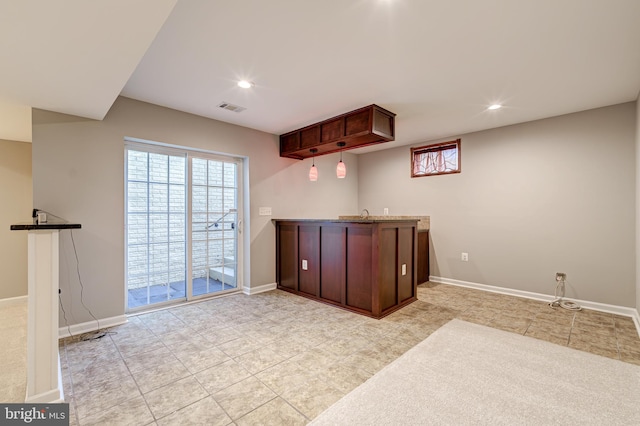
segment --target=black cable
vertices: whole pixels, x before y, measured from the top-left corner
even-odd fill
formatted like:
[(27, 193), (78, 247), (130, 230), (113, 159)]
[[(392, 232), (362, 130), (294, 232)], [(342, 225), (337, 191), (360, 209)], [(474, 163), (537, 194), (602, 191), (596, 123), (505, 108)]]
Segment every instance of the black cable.
[(66, 315), (66, 312), (63, 305), (61, 297), (61, 293), (59, 290), (58, 294), (60, 307), (63, 313), (63, 316), (65, 324), (68, 330), (69, 337), (71, 337), (73, 336), (70, 329)]
[[(96, 334), (100, 334), (100, 325), (99, 321), (85, 304), (83, 298), (84, 286), (81, 277), (79, 265), (79, 260), (73, 234), (73, 229), (70, 229), (70, 233), (75, 256), (76, 260), (76, 266), (77, 274), (80, 286), (80, 300), (82, 305), (85, 309), (97, 323), (97, 327)], [(103, 335), (95, 338), (99, 338), (105, 336)]]
[[(102, 338), (107, 334), (111, 334), (113, 333), (101, 332), (100, 327), (100, 322), (86, 305), (84, 302), (84, 287), (80, 273), (79, 260), (73, 234), (73, 229), (70, 229), (70, 233), (76, 261), (76, 270), (81, 289), (80, 292), (80, 300), (82, 305), (85, 309), (97, 323), (97, 329), (93, 335), (82, 340), (92, 340)], [(61, 292), (58, 293), (60, 306), (63, 313), (63, 317), (70, 337), (73, 337), (66, 315), (66, 312), (62, 303)], [(33, 209), (34, 216), (37, 212), (41, 211), (52, 217), (57, 218), (62, 223), (68, 223), (67, 220), (43, 210)]]
[[(97, 323), (97, 329), (93, 335), (84, 339), (85, 340), (92, 340), (101, 338), (108, 334), (118, 334), (114, 332), (102, 332), (99, 321), (92, 312), (86, 305), (84, 302), (84, 287), (80, 273), (79, 260), (73, 234), (73, 229), (70, 229), (70, 234), (76, 262), (76, 270), (80, 286), (80, 300), (82, 305), (85, 309)], [(61, 296), (59, 290), (59, 296), (60, 306), (63, 312), (63, 316), (68, 330), (69, 336), (73, 336), (70, 329), (66, 316), (66, 312), (63, 306)], [(34, 214), (37, 211), (41, 211), (50, 216), (57, 218), (63, 223), (68, 223), (67, 220), (43, 210), (34, 209)]]

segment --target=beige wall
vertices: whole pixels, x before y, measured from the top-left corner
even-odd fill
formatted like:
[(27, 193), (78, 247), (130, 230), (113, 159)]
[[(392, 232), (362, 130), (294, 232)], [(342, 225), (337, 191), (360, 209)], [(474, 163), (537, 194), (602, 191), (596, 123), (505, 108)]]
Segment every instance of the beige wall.
[[(636, 103), (624, 104), (470, 134), (462, 135), (461, 174), (410, 179), (410, 159), (409, 146), (361, 155), (359, 159), (359, 208), (368, 208), (372, 214), (381, 214), (384, 207), (388, 207), (391, 214), (425, 214), (431, 216), (431, 275), (469, 282), (553, 295), (555, 287), (555, 272), (564, 272), (568, 274), (567, 296), (589, 301), (631, 307), (636, 306), (635, 177)], [(469, 254), (469, 262), (460, 261), (461, 251)]]
[(22, 296), (27, 295), (27, 231), (9, 231), (10, 224), (21, 223), (30, 220), (32, 208), (32, 147), (30, 143), (0, 140), (0, 207), (0, 279), (0, 299)]
[[(380, 215), (386, 206), (392, 214), (429, 214), (432, 226), (432, 275), (553, 295), (555, 271), (568, 273), (568, 296), (591, 301), (631, 307), (637, 303), (635, 268), (635, 196), (635, 143), (640, 144), (636, 132), (636, 103), (630, 103), (502, 128), (462, 136), (462, 173), (458, 175), (410, 179), (408, 146), (356, 156), (346, 152), (344, 158), (349, 170), (347, 179), (339, 182), (334, 174), (337, 155), (316, 158), (320, 173), (319, 181), (311, 184), (306, 177), (311, 162), (279, 158), (276, 136), (120, 97), (102, 122), (35, 110), (33, 133), (34, 206), (84, 225), (82, 230), (74, 231), (84, 286), (84, 301), (99, 319), (124, 314), (124, 137), (131, 137), (244, 156), (249, 159), (250, 193), (249, 219), (251, 223), (250, 242), (250, 280), (244, 284), (252, 287), (275, 282), (274, 233), (270, 218), (319, 218), (358, 213), (363, 208)], [(80, 287), (75, 274), (75, 260), (68, 230), (61, 234), (61, 287), (69, 324), (84, 322), (92, 319), (79, 302)], [(273, 207), (273, 217), (257, 216), (259, 206)], [(460, 252), (469, 252), (470, 262), (460, 262)]]
[[(34, 205), (73, 222), (82, 223), (82, 229), (74, 232), (84, 287), (84, 302), (98, 319), (124, 314), (124, 138), (129, 137), (243, 156), (249, 160), (250, 189), (249, 212), (244, 219), (250, 221), (250, 277), (245, 277), (245, 286), (254, 287), (275, 282), (275, 236), (271, 218), (320, 218), (357, 213), (357, 157), (347, 153), (344, 158), (349, 168), (348, 177), (342, 181), (334, 177), (337, 155), (316, 158), (321, 178), (316, 183), (308, 182), (307, 175), (311, 162), (279, 158), (277, 136), (124, 98), (119, 97), (103, 121), (94, 121), (34, 109), (33, 125)], [(74, 324), (92, 320), (80, 303), (80, 288), (75, 269), (76, 265), (69, 230), (61, 232), (61, 276), (60, 285), (69, 323)], [(258, 207), (272, 207), (273, 217), (258, 216)]]
[(636, 146), (635, 144), (636, 152), (636, 265), (636, 310), (640, 313), (640, 93), (636, 103)]

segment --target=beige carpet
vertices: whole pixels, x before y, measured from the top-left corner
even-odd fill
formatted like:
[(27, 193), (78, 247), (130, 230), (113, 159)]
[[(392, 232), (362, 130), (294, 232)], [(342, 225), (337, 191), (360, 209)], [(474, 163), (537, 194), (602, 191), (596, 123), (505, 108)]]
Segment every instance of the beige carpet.
[(640, 425), (640, 367), (527, 337), (457, 320), (452, 320), (318, 416), (311, 425), (462, 425), (549, 425), (553, 424), (576, 425)]
[(27, 301), (23, 300), (9, 305), (3, 304), (0, 308), (0, 403), (21, 403), (25, 401), (27, 380), (26, 375), (27, 367), (26, 363), (27, 351)]

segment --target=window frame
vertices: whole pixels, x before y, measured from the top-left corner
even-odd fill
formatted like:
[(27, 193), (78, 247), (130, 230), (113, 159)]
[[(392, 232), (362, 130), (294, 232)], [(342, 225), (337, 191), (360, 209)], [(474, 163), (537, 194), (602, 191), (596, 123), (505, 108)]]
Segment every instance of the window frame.
[[(245, 277), (249, 277), (249, 272), (245, 270), (249, 257), (248, 249), (249, 221), (244, 220), (245, 213), (244, 209), (245, 203), (248, 199), (248, 189), (245, 184), (248, 180), (248, 158), (241, 156), (210, 151), (184, 146), (173, 145), (134, 138), (124, 137), (124, 189), (124, 271), (125, 313), (131, 313), (178, 304), (230, 293), (242, 292), (245, 287)], [(128, 238), (129, 215), (128, 208), (129, 203), (128, 196), (128, 159), (129, 151), (137, 151), (172, 156), (184, 156), (185, 164), (185, 195), (186, 199), (185, 222), (185, 252), (186, 256), (185, 261), (186, 274), (185, 279), (185, 296), (160, 302), (133, 307), (129, 307), (128, 268), (129, 249)], [(234, 163), (236, 167), (235, 173), (236, 185), (236, 225), (235, 229), (236, 253), (236, 287), (233, 289), (194, 295), (192, 285), (193, 264), (192, 260), (193, 252), (192, 244), (193, 240), (192, 185), (192, 162), (194, 158)]]
[[(454, 140), (410, 148), (411, 160), (411, 178), (425, 177), (430, 176), (445, 175), (461, 173), (461, 139)], [(416, 156), (428, 152), (440, 152), (451, 148), (455, 146), (457, 161), (457, 168), (454, 170), (430, 173), (419, 174), (415, 174)]]

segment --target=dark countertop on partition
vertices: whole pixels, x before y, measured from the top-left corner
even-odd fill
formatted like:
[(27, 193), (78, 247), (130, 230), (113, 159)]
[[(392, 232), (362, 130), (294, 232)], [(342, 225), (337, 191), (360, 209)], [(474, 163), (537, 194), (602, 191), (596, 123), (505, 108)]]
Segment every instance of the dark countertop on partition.
[(10, 230), (16, 231), (21, 230), (25, 230), (29, 231), (34, 230), (52, 230), (75, 229), (80, 229), (82, 224), (64, 223), (58, 223), (48, 222), (40, 224), (31, 223), (15, 224), (10, 226)]

